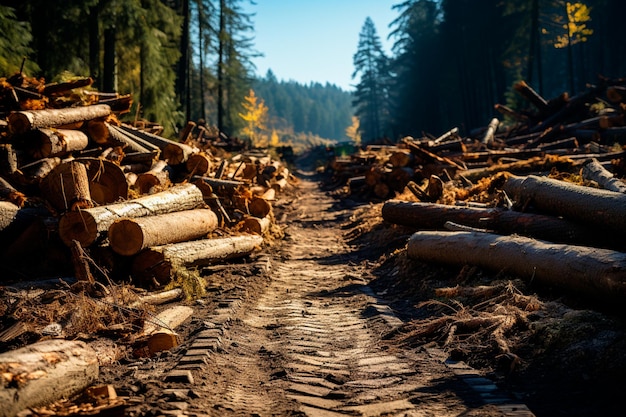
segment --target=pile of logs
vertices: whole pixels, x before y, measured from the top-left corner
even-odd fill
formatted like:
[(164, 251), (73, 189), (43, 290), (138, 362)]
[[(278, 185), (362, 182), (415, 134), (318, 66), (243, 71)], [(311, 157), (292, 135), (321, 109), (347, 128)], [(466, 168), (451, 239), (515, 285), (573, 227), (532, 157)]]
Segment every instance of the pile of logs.
[[(88, 88), (93, 81), (87, 78), (65, 83), (49, 84), (19, 74), (0, 80), (0, 174), (0, 260), (3, 268), (29, 277), (68, 273), (62, 269), (71, 264), (76, 278), (94, 281), (85, 250), (99, 263), (99, 268), (127, 278), (140, 285), (161, 287), (171, 280), (177, 267), (189, 267), (247, 255), (262, 244), (273, 223), (272, 200), (288, 185), (289, 171), (280, 161), (274, 160), (265, 152), (244, 151), (237, 140), (232, 140), (203, 124), (188, 122), (176, 139), (164, 138), (158, 125), (141, 122), (122, 123), (119, 116), (129, 112), (132, 101), (130, 96), (97, 93)], [(242, 150), (237, 155), (227, 151), (233, 149)]]
[(626, 245), (623, 238), (626, 228), (626, 183), (619, 178), (624, 177), (626, 132), (626, 80), (601, 79), (574, 98), (564, 94), (547, 101), (523, 81), (515, 85), (515, 90), (528, 101), (528, 110), (514, 111), (502, 105), (494, 106), (509, 121), (506, 125), (495, 118), (486, 126), (462, 138), (456, 128), (438, 137), (405, 138), (396, 146), (371, 146), (347, 158), (335, 158), (328, 164), (336, 182), (345, 183), (350, 193), (385, 201), (381, 212), (385, 221), (410, 227), (418, 230), (408, 242), (408, 255), (417, 259), (453, 264), (474, 264), (500, 272), (509, 272), (549, 286), (607, 302), (622, 302), (626, 296)]

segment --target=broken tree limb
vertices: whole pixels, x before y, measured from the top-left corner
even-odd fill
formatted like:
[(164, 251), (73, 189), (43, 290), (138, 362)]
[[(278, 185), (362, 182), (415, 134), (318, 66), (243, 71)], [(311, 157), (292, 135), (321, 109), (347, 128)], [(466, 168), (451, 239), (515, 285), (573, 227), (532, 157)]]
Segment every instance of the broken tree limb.
[(168, 245), (153, 247), (138, 254), (135, 258), (132, 266), (133, 276), (146, 284), (160, 286), (168, 284), (176, 273), (175, 268), (205, 265), (228, 259), (246, 256), (263, 243), (263, 238), (258, 235), (241, 235), (237, 236), (209, 239), (205, 239)]
[(549, 286), (554, 286), (587, 297), (594, 297), (603, 301), (623, 301), (626, 294), (626, 254), (616, 251), (580, 246), (558, 244), (541, 241), (519, 236), (501, 236), (488, 233), (423, 231), (415, 233), (408, 241), (407, 252), (409, 257), (423, 261), (459, 265), (476, 265), (499, 272), (504, 271)]
[(608, 233), (598, 233), (598, 227), (590, 227), (552, 216), (525, 213), (497, 208), (485, 208), (454, 206), (431, 203), (409, 202), (397, 200), (389, 200), (383, 205), (382, 212), (383, 219), (391, 223), (398, 224), (422, 230), (443, 230), (447, 221), (474, 228), (486, 229), (502, 235), (516, 234), (559, 243), (569, 243), (587, 245), (602, 245), (619, 244), (619, 236), (612, 236)]
[(518, 202), (530, 201), (537, 209), (572, 220), (615, 230), (622, 233), (626, 232), (626, 195), (612, 191), (587, 187), (539, 176), (531, 175), (527, 177), (510, 177), (504, 185), (504, 190)]
[(588, 180), (592, 180), (599, 184), (604, 189), (621, 193), (626, 193), (626, 183), (614, 177), (612, 173), (605, 168), (603, 166), (597, 159), (593, 158), (583, 164), (582, 174), (583, 178)]
[(12, 113), (8, 116), (9, 130), (15, 134), (21, 134), (33, 129), (63, 126), (78, 122), (81, 122), (107, 116), (111, 114), (111, 108), (107, 105), (100, 104), (80, 107), (71, 107), (59, 109), (46, 109), (40, 110), (20, 111)]
[(97, 353), (84, 342), (58, 339), (52, 339), (0, 354), (0, 405), (0, 417), (13, 417), (26, 408), (38, 406), (75, 395), (97, 380), (99, 371)]
[(109, 244), (116, 253), (127, 256), (133, 255), (149, 247), (192, 240), (206, 235), (218, 226), (218, 219), (215, 213), (209, 209), (195, 209), (177, 212), (131, 219), (120, 219), (111, 224), (108, 231)]
[(134, 218), (204, 207), (204, 200), (201, 192), (193, 183), (174, 186), (161, 192), (120, 203), (101, 206), (75, 212), (67, 212), (59, 221), (59, 234), (63, 242), (69, 246), (74, 239), (79, 241), (84, 248), (105, 235), (109, 227), (115, 220), (125, 217)]

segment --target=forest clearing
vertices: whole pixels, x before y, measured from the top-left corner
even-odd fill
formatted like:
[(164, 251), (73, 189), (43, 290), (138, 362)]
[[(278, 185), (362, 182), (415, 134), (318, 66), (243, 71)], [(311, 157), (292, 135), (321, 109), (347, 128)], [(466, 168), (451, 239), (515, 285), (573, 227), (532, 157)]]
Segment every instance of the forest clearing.
[[(2, 97), (26, 97), (16, 102), (32, 108), (9, 111), (2, 126), (3, 224), (3, 308), (0, 328), (3, 416), (24, 415), (528, 415), (618, 415), (621, 409), (616, 399), (623, 386), (624, 298), (623, 206), (624, 186), (619, 178), (624, 152), (618, 146), (623, 130), (623, 80), (602, 80), (578, 96), (546, 100), (523, 82), (516, 89), (529, 103), (513, 128), (499, 128), (496, 120), (464, 138), (454, 128), (440, 137), (406, 138), (394, 145), (370, 145), (344, 156), (331, 154), (332, 148), (313, 149), (288, 166), (272, 149), (251, 149), (190, 120), (176, 141), (159, 135), (159, 125), (120, 123), (118, 116), (129, 110), (130, 97), (75, 93), (90, 81), (45, 86), (24, 77), (18, 90), (8, 80)], [(65, 103), (58, 98), (88, 100), (77, 106), (53, 108), (47, 103)], [(28, 83), (40, 91), (40, 101), (33, 100)]]
[[(62, 1), (0, 1), (0, 305), (0, 417), (236, 417), (303, 416), (491, 417), (622, 416), (621, 394), (626, 387), (626, 243), (626, 78), (620, 16), (626, 14), (626, 3), (618, 0), (526, 0), (520, 1), (410, 0), (388, 5), (388, 38), (378, 36), (382, 0), (303, 2), (293, 9), (287, 3), (235, 0), (74, 0)], [(275, 65), (282, 60), (315, 73), (302, 83), (271, 69), (258, 75), (264, 52), (254, 48), (257, 33)], [(345, 72), (346, 57), (352, 78), (340, 87), (324, 71)]]

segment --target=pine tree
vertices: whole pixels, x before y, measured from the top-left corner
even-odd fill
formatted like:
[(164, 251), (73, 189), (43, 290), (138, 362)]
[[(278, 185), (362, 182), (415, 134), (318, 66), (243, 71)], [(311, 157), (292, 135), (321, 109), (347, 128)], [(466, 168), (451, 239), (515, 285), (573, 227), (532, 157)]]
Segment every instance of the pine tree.
[(257, 54), (253, 49), (253, 38), (247, 35), (253, 28), (250, 15), (241, 11), (240, 0), (220, 0), (217, 69), (217, 127), (221, 132), (232, 133), (242, 127), (240, 120), (237, 116), (241, 110), (241, 103), (251, 84), (251, 74), (254, 67), (250, 59)]
[(360, 128), (361, 136), (365, 142), (372, 142), (382, 137), (386, 132), (389, 115), (389, 104), (388, 91), (390, 77), (388, 59), (383, 50), (381, 41), (371, 18), (367, 17), (360, 33), (358, 47), (353, 59), (355, 69), (352, 78), (360, 76), (360, 80), (356, 86), (354, 102), (355, 112), (361, 121)]

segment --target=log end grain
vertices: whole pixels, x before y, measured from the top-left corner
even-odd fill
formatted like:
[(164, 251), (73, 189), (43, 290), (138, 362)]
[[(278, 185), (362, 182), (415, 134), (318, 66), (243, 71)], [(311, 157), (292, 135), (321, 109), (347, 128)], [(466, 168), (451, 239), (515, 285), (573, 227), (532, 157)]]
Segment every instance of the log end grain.
[(203, 176), (207, 174), (211, 169), (211, 162), (207, 155), (199, 153), (189, 155), (186, 165), (187, 171), (193, 175), (198, 175)]
[(97, 223), (94, 217), (85, 211), (74, 211), (65, 213), (61, 218), (59, 222), (59, 234), (62, 240), (68, 247), (72, 245), (72, 241), (76, 240), (84, 247), (91, 245), (96, 239), (98, 235), (98, 230)]
[(22, 134), (30, 130), (32, 125), (32, 118), (29, 113), (19, 112), (16, 112), (9, 114), (8, 119), (9, 129), (12, 134)]
[(112, 249), (117, 253), (126, 256), (130, 256), (139, 252), (143, 247), (143, 242), (144, 244), (142, 229), (137, 223), (129, 219), (121, 219), (116, 221), (109, 227), (108, 234), (109, 242)]

